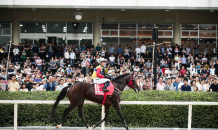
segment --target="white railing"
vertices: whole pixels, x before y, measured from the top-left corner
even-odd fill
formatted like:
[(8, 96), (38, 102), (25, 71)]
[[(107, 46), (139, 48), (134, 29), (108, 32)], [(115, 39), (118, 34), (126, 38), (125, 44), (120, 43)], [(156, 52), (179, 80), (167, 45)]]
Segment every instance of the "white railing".
[[(123, 101), (119, 104), (140, 105), (187, 105), (189, 106), (188, 115), (188, 130), (191, 130), (192, 112), (192, 105), (218, 105), (218, 102), (180, 102), (162, 101)], [(54, 104), (55, 101), (50, 101), (32, 100), (0, 100), (0, 104), (14, 104), (14, 130), (17, 130), (17, 126), (18, 108), (18, 104)], [(68, 101), (60, 101), (59, 105), (60, 104), (70, 104), (70, 102)], [(104, 106), (102, 106), (102, 119), (103, 119), (105, 115), (104, 110)], [(85, 101), (84, 104), (96, 104), (96, 103), (89, 101)], [(105, 129), (104, 124), (103, 122), (100, 129), (103, 130)]]

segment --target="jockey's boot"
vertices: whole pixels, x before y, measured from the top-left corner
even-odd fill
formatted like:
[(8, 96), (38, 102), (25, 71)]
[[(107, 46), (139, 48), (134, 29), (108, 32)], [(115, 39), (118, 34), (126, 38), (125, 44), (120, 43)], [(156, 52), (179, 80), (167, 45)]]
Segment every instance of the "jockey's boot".
[(107, 83), (106, 81), (102, 90), (104, 92), (109, 92), (109, 90), (107, 90), (107, 86), (108, 86), (110, 82), (108, 80)]

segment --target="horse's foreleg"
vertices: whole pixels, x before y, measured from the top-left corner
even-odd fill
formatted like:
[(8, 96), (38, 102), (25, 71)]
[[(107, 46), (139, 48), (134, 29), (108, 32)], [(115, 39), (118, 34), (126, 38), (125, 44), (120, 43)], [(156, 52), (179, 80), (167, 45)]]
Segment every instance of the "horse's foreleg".
[(119, 104), (118, 104), (114, 106), (116, 109), (123, 123), (125, 128), (127, 129), (125, 130), (129, 130), (129, 129), (124, 119), (123, 115), (121, 111), (121, 109)]
[(89, 126), (87, 122), (84, 117), (83, 110), (83, 105), (84, 104), (78, 106), (79, 113), (79, 116), (83, 121), (86, 126), (87, 130)]
[(105, 106), (105, 114), (106, 112), (104, 119), (100, 121), (96, 124), (93, 125), (93, 129), (97, 127), (98, 126), (108, 118), (109, 110), (110, 106)]

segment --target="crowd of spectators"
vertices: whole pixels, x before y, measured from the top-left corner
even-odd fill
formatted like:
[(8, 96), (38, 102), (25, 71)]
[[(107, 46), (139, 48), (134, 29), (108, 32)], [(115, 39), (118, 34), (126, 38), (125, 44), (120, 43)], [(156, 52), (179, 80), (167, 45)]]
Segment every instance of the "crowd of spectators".
[[(108, 48), (99, 44), (90, 46), (89, 44), (84, 44), (79, 48), (77, 44), (66, 44), (58, 46), (52, 43), (46, 44), (43, 43), (39, 46), (28, 43), (27, 45), (23, 44), (16, 46), (12, 44), (11, 49), (6, 43), (0, 47), (0, 62), (1, 60), (0, 69), (0, 91), (57, 91), (61, 90), (69, 83), (74, 84), (78, 82), (85, 82), (92, 83), (92, 74), (95, 67), (98, 66), (101, 58), (107, 59), (104, 69), (105, 73), (112, 77), (116, 77), (128, 73), (133, 73), (138, 85), (140, 86), (141, 90), (154, 90), (154, 79), (157, 79), (156, 90), (167, 91), (177, 91), (208, 92), (217, 92), (218, 90), (217, 78), (218, 70), (217, 49), (215, 44), (211, 51), (207, 47), (202, 51), (198, 44), (193, 48), (178, 45), (174, 43), (172, 45), (164, 44), (158, 46), (156, 51), (157, 57), (157, 66), (153, 68), (156, 69), (157, 74), (157, 78), (154, 78), (152, 66), (152, 52), (153, 50), (151, 45), (146, 46), (142, 41), (142, 45), (135, 48), (131, 48), (129, 43), (124, 47), (119, 46), (118, 48), (114, 48), (112, 44)], [(127, 86), (125, 89), (129, 89)], [(9, 54), (9, 59), (7, 58)]]

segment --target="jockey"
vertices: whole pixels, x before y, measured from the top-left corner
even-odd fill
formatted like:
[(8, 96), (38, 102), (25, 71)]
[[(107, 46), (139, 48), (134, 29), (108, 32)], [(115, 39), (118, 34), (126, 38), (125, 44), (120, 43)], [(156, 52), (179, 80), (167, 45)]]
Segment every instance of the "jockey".
[(105, 59), (101, 59), (100, 61), (100, 65), (95, 68), (92, 75), (93, 83), (97, 84), (101, 84), (105, 83), (103, 88), (102, 91), (105, 92), (109, 92), (109, 90), (107, 90), (108, 84), (109, 86), (110, 80), (106, 78), (105, 79), (105, 75), (104, 77), (105, 73), (103, 67), (105, 66), (105, 62), (106, 60)]

